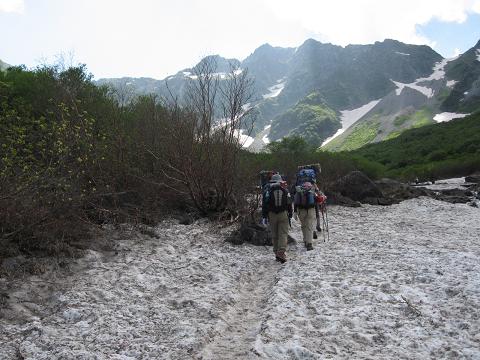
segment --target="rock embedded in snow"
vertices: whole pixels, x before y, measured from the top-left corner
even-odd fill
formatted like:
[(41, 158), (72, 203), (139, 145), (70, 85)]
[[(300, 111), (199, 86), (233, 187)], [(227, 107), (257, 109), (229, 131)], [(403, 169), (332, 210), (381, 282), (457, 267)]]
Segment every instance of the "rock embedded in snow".
[(465, 177), (465, 182), (480, 184), (480, 173), (476, 173)]

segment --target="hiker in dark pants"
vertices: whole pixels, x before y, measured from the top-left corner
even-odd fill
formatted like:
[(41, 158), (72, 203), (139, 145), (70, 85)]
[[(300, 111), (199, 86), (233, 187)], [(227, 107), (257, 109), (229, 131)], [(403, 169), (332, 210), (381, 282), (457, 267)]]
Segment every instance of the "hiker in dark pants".
[(288, 193), (286, 182), (282, 181), (281, 175), (275, 173), (272, 177), (268, 187), (265, 192), (262, 203), (262, 215), (264, 222), (269, 221), (272, 236), (273, 250), (276, 256), (276, 260), (282, 263), (286, 262), (286, 253), (289, 224), (289, 220), (292, 216), (292, 201), (289, 191)]

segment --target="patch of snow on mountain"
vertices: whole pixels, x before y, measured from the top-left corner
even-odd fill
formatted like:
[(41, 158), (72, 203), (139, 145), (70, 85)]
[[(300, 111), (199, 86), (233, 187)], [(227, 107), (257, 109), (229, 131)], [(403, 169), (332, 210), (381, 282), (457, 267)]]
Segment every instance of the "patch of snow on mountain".
[(396, 91), (396, 95), (400, 95), (403, 89), (406, 85), (407, 84), (402, 83), (392, 80), (391, 80), (397, 87)]
[(280, 82), (268, 88), (269, 92), (269, 93), (262, 95), (262, 96), (264, 99), (277, 97), (280, 94), (283, 89), (285, 85), (285, 82)]
[(477, 61), (479, 61), (480, 63), (480, 49), (478, 49), (476, 50), (477, 54)]
[(191, 72), (187, 71), (185, 71), (184, 70), (183, 75), (187, 77), (187, 76), (191, 75)]
[(328, 138), (323, 142), (321, 146), (326, 144), (341, 134), (358, 120), (362, 117), (376, 105), (380, 100), (374, 100), (358, 108), (351, 110), (347, 110), (341, 111), (341, 119), (342, 128), (338, 130), (335, 134)]
[(268, 134), (262, 137), (262, 139), (263, 143), (265, 144), (269, 144), (270, 142), (269, 137), (268, 139)]
[(470, 92), (466, 91), (465, 90), (464, 95), (468, 95), (468, 93)]
[(239, 137), (239, 141), (243, 148), (247, 148), (254, 142), (254, 138), (248, 135), (242, 133), (245, 131), (242, 128), (240, 131), (236, 131), (236, 135)]
[(415, 83), (406, 84), (391, 80), (397, 87), (396, 91), (396, 95), (400, 95), (403, 89), (406, 87), (413, 89), (423, 94), (424, 95), (429, 98), (433, 97), (434, 93), (433, 89), (423, 86), (417, 85), (416, 81)]
[(249, 102), (250, 103), (246, 103), (242, 106), (242, 110), (245, 112), (249, 110), (253, 107), (251, 103)]
[(405, 56), (409, 56), (411, 55), (407, 53), (403, 53), (401, 52), (395, 51), (395, 53), (401, 55)]
[(448, 112), (444, 112), (442, 113), (436, 114), (433, 119), (434, 121), (439, 122), (447, 122), (453, 119), (458, 118), (462, 118), (469, 115), (469, 114), (456, 113)]
[(448, 87), (452, 87), (458, 82), (455, 80), (449, 80), (448, 82), (447, 80), (446, 86)]
[(262, 137), (262, 142), (265, 144), (269, 144), (271, 142), (269, 138), (268, 137), (270, 131), (269, 131), (271, 127), (271, 124), (269, 124), (265, 126), (263, 131), (261, 132), (266, 134)]
[(240, 75), (243, 71), (243, 69), (239, 68), (233, 71), (235, 72), (232, 72), (236, 75)]

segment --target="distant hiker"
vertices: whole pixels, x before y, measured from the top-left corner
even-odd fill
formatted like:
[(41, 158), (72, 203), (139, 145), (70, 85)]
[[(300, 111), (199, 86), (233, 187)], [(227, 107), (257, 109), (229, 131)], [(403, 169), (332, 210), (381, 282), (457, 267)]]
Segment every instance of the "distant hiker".
[(272, 237), (273, 249), (277, 261), (282, 263), (286, 262), (286, 255), (287, 241), (289, 226), (289, 222), (292, 215), (292, 200), (289, 192), (287, 188), (287, 183), (282, 178), (280, 174), (275, 174), (271, 176), (269, 183), (263, 186), (262, 209), (262, 220), (264, 224), (269, 223)]
[(322, 230), (320, 226), (320, 206), (326, 199), (325, 195), (321, 192), (317, 186), (316, 181), (317, 176), (320, 172), (320, 166), (318, 164), (312, 165), (300, 166), (297, 173), (297, 179), (296, 184), (292, 192), (294, 200), (294, 216), (296, 220), (300, 220), (304, 244), (305, 244), (307, 251), (313, 250), (313, 238), (316, 237), (315, 228), (318, 232)]

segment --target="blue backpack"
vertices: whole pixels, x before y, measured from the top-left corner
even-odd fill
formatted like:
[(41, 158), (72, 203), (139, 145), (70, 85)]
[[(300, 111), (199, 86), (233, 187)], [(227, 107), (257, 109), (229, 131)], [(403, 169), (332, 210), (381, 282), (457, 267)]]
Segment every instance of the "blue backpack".
[(310, 169), (306, 168), (308, 169), (302, 169), (298, 171), (297, 176), (297, 180), (296, 184), (297, 186), (302, 185), (306, 182), (310, 182), (311, 184), (315, 184), (316, 182), (316, 173), (314, 169)]
[[(303, 168), (298, 171), (295, 192), (294, 202), (297, 207), (304, 208), (311, 208), (315, 206), (315, 193), (316, 175), (316, 171), (311, 168)], [(306, 183), (310, 183), (312, 185), (310, 187), (306, 186), (305, 187)]]

